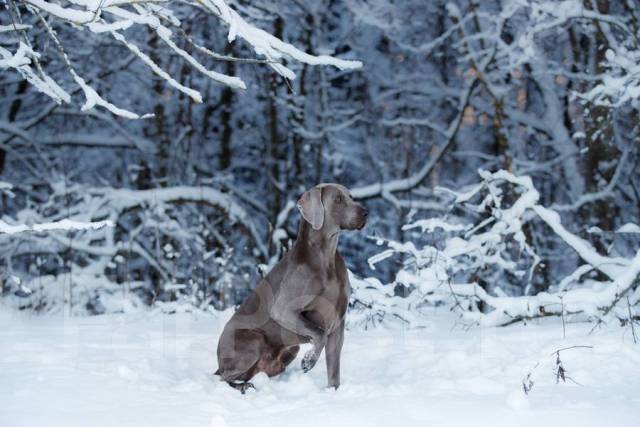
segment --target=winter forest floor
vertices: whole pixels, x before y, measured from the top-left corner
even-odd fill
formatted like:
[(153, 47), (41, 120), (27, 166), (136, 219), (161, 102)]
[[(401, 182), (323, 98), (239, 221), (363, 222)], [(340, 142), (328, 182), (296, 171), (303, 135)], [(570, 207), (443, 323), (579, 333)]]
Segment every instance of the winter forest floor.
[[(338, 391), (325, 389), (326, 373), (323, 358), (309, 374), (303, 374), (298, 364), (305, 348), (283, 376), (274, 379), (256, 378), (256, 389), (243, 396), (210, 374), (216, 370), (216, 341), (229, 312), (213, 315), (187, 313), (172, 315), (155, 312), (90, 317), (38, 316), (12, 312), (0, 306), (0, 417), (2, 426), (290, 426), (361, 426), (382, 425), (460, 426), (464, 425), (521, 426), (546, 425), (569, 426), (636, 425), (640, 414), (640, 344), (634, 345), (630, 330), (612, 325), (588, 334), (593, 324), (567, 324), (565, 340), (559, 319), (549, 319), (542, 323), (490, 329), (452, 327), (454, 320), (446, 310), (432, 311), (430, 327), (411, 331), (396, 329), (351, 330), (346, 335), (342, 361), (342, 385)], [(562, 351), (559, 356), (567, 373), (577, 384), (571, 382), (556, 384), (554, 350), (575, 345), (593, 346)], [(528, 397), (523, 393), (522, 380), (538, 363), (531, 376), (534, 384)]]

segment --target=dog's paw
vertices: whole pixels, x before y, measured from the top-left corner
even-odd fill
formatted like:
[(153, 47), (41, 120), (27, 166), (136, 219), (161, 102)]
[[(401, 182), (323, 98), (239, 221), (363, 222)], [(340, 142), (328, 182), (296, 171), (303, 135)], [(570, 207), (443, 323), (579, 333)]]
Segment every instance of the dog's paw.
[(248, 389), (255, 389), (255, 386), (250, 382), (243, 382), (239, 387), (240, 392), (244, 395)]
[(307, 373), (309, 371), (314, 367), (318, 359), (318, 357), (314, 351), (310, 349), (310, 351), (306, 353), (301, 362), (301, 365), (303, 372)]
[(254, 385), (250, 382), (246, 381), (241, 382), (230, 381), (226, 382), (233, 388), (239, 391), (244, 395), (248, 389), (255, 389)]

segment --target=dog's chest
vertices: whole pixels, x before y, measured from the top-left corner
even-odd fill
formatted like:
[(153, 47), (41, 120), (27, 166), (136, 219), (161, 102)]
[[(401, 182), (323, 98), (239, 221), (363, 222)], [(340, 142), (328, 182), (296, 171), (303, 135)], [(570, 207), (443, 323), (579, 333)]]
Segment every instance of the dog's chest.
[(332, 279), (325, 281), (318, 296), (322, 303), (327, 304), (334, 308), (337, 315), (340, 316), (344, 315), (348, 302), (348, 282), (341, 280), (337, 277), (333, 277)]
[(308, 319), (328, 333), (334, 330), (340, 325), (345, 315), (348, 301), (348, 295), (343, 285), (337, 282), (325, 284), (321, 292), (317, 294), (309, 308), (304, 314)]
[(334, 302), (338, 301), (344, 294), (343, 290), (343, 286), (337, 278), (332, 278), (323, 282), (319, 296), (321, 296), (329, 301)]

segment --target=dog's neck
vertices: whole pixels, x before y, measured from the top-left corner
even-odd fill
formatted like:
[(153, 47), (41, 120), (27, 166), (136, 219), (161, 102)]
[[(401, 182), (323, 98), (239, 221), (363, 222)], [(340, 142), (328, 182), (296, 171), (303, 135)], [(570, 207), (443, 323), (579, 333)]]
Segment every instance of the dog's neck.
[(294, 245), (294, 249), (309, 254), (308, 261), (315, 263), (317, 262), (326, 267), (334, 268), (335, 258), (339, 235), (339, 229), (329, 233), (326, 229), (314, 230), (311, 225), (306, 220), (301, 220), (300, 223), (298, 236)]

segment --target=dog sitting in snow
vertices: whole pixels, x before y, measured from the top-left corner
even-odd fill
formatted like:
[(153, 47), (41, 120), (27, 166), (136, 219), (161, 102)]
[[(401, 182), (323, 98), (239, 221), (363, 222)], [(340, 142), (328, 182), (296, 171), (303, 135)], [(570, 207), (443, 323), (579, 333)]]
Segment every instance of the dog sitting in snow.
[(302, 216), (296, 241), (292, 248), (266, 276), (226, 324), (218, 343), (217, 354), (219, 367), (216, 373), (224, 381), (243, 393), (254, 386), (248, 381), (261, 371), (271, 377), (280, 374), (295, 359), (301, 343), (312, 343), (312, 349), (302, 358), (302, 368), (305, 373), (313, 368), (323, 349), (325, 349), (328, 385), (337, 389), (340, 383), (340, 355), (343, 342), (344, 320), (348, 302), (349, 288), (347, 270), (343, 259), (337, 250), (338, 238), (341, 230), (362, 229), (366, 224), (368, 211), (352, 199), (348, 190), (339, 184), (321, 184), (305, 192), (299, 200), (297, 206)]

